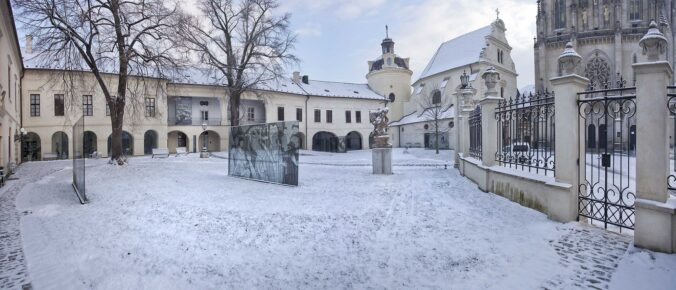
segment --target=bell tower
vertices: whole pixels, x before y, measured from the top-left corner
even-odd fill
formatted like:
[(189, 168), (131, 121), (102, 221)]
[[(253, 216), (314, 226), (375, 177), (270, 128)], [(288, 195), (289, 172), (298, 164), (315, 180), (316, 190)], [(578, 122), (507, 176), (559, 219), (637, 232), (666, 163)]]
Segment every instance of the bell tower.
[(390, 112), (389, 116), (390, 120), (395, 121), (400, 119), (404, 114), (404, 104), (410, 101), (411, 93), (411, 80), (412, 72), (409, 68), (409, 59), (398, 57), (394, 51), (394, 42), (389, 36), (389, 27), (386, 25), (386, 37), (382, 40), (381, 45), (382, 52), (380, 57), (375, 60), (368, 62), (369, 71), (366, 77), (370, 88), (379, 94), (387, 98), (388, 100), (387, 106)]

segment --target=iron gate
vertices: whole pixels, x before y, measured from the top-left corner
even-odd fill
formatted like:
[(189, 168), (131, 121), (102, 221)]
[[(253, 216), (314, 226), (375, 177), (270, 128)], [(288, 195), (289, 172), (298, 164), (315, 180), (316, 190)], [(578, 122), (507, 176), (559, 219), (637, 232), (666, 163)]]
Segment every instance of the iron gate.
[(580, 136), (584, 140), (583, 153), (579, 161), (580, 169), (585, 182), (580, 182), (578, 193), (578, 220), (582, 217), (587, 217), (592, 224), (602, 224), (606, 229), (610, 226), (619, 229), (633, 229), (635, 220), (635, 175), (636, 123), (636, 91), (634, 87), (613, 89), (592, 90), (578, 94), (578, 103), (582, 126)]

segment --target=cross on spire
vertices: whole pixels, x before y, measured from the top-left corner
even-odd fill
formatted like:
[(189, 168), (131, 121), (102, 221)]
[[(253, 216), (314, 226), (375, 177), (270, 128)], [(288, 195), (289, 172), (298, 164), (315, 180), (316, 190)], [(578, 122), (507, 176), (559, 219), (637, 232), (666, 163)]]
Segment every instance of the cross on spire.
[(389, 38), (389, 30), (388, 32), (389, 28), (388, 30), (388, 25), (386, 25), (386, 38)]
[(497, 7), (495, 11), (496, 13), (496, 19), (499, 19), (499, 16), (500, 12), (498, 8)]

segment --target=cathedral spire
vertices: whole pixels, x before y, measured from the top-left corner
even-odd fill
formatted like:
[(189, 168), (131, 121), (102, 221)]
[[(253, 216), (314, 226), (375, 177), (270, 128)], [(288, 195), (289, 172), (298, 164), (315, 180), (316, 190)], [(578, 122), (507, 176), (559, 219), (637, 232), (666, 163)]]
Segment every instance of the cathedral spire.
[(390, 53), (394, 53), (394, 42), (389, 37), (389, 28), (387, 24), (386, 26), (386, 38), (384, 39), (383, 40), (381, 44), (383, 54)]

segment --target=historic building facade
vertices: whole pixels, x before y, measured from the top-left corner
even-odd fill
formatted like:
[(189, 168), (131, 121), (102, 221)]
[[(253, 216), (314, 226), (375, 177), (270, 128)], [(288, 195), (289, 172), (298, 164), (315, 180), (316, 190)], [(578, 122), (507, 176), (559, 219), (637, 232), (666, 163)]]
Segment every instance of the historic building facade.
[(571, 42), (576, 51), (583, 57), (581, 70), (579, 74), (589, 78), (595, 88), (613, 87), (618, 81), (624, 80), (627, 85), (632, 85), (635, 79), (632, 64), (639, 62), (643, 56), (637, 41), (647, 32), (650, 20), (655, 20), (668, 41), (667, 59), (674, 65), (676, 64), (674, 38), (676, 32), (673, 28), (675, 24), (673, 15), (674, 1), (657, 0), (538, 0), (537, 23), (537, 33), (534, 46), (535, 77), (534, 84), (539, 91), (551, 87), (549, 79), (562, 75), (557, 58), (564, 49), (567, 42)]
[[(392, 135), (393, 145), (401, 147), (420, 147), (433, 148), (438, 139), (440, 148), (453, 148), (455, 143), (455, 123), (456, 101), (455, 92), (461, 84), (460, 76), (466, 73), (469, 77), (469, 85), (475, 89), (475, 102), (484, 95), (486, 88), (480, 75), (492, 66), (500, 73), (500, 80), (497, 89), (501, 97), (511, 97), (517, 92), (516, 79), (517, 75), (514, 63), (511, 57), (511, 48), (505, 36), (506, 28), (504, 22), (498, 18), (490, 24), (479, 29), (457, 37), (441, 44), (416, 81), (412, 83), (413, 91), (409, 100), (403, 104), (403, 114), (392, 123), (390, 131)], [(440, 135), (437, 139), (437, 130)]]
[(23, 67), (21, 51), (18, 40), (11, 8), (8, 0), (2, 0), (0, 3), (0, 108), (0, 167), (9, 168), (13, 164), (19, 164), (21, 125), (21, 112), (20, 108), (21, 98), (21, 81), (23, 77)]

